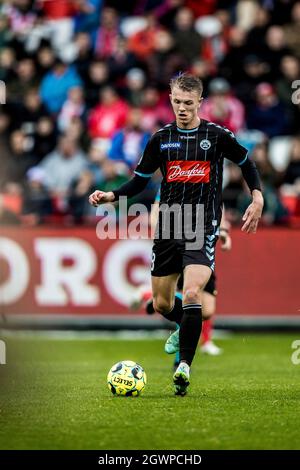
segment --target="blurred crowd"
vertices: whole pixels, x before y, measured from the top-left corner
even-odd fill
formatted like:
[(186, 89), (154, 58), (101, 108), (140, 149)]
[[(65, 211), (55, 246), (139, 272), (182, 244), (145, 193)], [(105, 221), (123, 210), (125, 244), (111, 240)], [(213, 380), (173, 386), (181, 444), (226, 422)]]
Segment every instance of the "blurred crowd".
[[(237, 0), (233, 1), (197, 0), (5, 0), (0, 5), (0, 119), (0, 224), (92, 223), (96, 211), (87, 204), (87, 195), (96, 188), (109, 190), (128, 180), (151, 134), (174, 118), (169, 102), (169, 79), (180, 71), (188, 70), (201, 78), (204, 84), (204, 100), (199, 116), (232, 129), (241, 144), (247, 147), (261, 174), (265, 198), (263, 224), (300, 224), (300, 1), (286, 0)], [(249, 201), (249, 193), (243, 182), (239, 168), (228, 163), (225, 168), (224, 199), (229, 219), (233, 222), (238, 221)], [(138, 199), (150, 207), (160, 182), (158, 174)]]

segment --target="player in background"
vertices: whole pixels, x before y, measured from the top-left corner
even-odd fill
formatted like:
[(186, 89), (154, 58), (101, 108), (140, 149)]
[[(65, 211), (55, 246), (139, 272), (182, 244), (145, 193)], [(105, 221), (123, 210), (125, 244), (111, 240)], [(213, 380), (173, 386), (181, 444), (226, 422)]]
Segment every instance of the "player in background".
[[(232, 133), (224, 128), (200, 118), (198, 114), (202, 99), (203, 86), (201, 80), (187, 73), (183, 73), (172, 79), (170, 85), (171, 89), (170, 98), (176, 120), (154, 133), (147, 145), (135, 171), (135, 175), (130, 181), (113, 191), (107, 192), (96, 190), (89, 197), (89, 202), (95, 207), (102, 203), (110, 203), (118, 200), (120, 196), (133, 197), (144, 190), (155, 171), (159, 168), (162, 174), (160, 212), (162, 219), (153, 244), (151, 272), (152, 276), (152, 288), (155, 310), (170, 320), (180, 324), (179, 335), (180, 363), (173, 376), (174, 390), (176, 395), (185, 396), (190, 380), (190, 368), (196, 351), (202, 328), (202, 305), (203, 291), (215, 267), (214, 252), (219, 233), (222, 210), (222, 186), (224, 157), (240, 166), (242, 173), (251, 193), (252, 201), (244, 213), (242, 231), (255, 234), (262, 213), (263, 203), (260, 181), (255, 164), (247, 157), (247, 150), (238, 143)], [(181, 217), (179, 227), (175, 222), (171, 225), (165, 223), (175, 203), (181, 210)], [(178, 277), (184, 270), (183, 301), (178, 302), (175, 295)], [(181, 237), (177, 238), (178, 226), (182, 231)], [(201, 247), (199, 248), (199, 234)]]

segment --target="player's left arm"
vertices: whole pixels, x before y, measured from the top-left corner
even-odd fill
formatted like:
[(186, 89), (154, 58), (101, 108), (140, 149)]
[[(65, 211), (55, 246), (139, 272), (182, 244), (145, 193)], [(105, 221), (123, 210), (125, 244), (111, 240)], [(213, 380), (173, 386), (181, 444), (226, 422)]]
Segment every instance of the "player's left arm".
[(242, 219), (244, 223), (241, 230), (247, 233), (256, 233), (259, 221), (261, 217), (264, 203), (262, 192), (260, 179), (258, 171), (254, 162), (248, 157), (246, 149), (238, 143), (233, 134), (229, 132), (224, 132), (223, 138), (224, 136), (223, 144), (225, 157), (240, 166), (243, 176), (248, 186), (252, 196), (252, 201), (245, 212)]

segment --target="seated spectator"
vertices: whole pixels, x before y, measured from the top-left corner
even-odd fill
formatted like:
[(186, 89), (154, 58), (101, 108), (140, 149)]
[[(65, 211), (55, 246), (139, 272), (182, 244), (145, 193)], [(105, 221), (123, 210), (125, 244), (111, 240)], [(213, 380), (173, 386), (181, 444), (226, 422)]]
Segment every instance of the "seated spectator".
[(100, 21), (100, 25), (98, 30), (96, 34), (95, 53), (95, 57), (102, 59), (107, 59), (112, 56), (117, 50), (117, 45), (119, 33), (119, 18), (116, 10), (109, 7), (105, 7), (102, 11)]
[(108, 65), (105, 61), (101, 60), (92, 60), (87, 69), (83, 74), (82, 77), (84, 81), (84, 85), (86, 101), (87, 106), (89, 109), (97, 105), (99, 101), (99, 92), (105, 87), (109, 85), (109, 78), (110, 78)]
[(127, 73), (125, 79), (124, 95), (127, 101), (130, 105), (135, 106), (140, 106), (143, 98), (144, 88), (146, 82), (146, 78), (145, 74), (142, 69), (136, 68), (131, 68)]
[(22, 220), (18, 217), (12, 212), (5, 207), (4, 208), (2, 195), (0, 193), (0, 226), (3, 225), (3, 226), (12, 225), (20, 225)]
[(277, 25), (273, 25), (268, 28), (266, 33), (264, 46), (263, 51), (263, 58), (270, 66), (272, 82), (279, 78), (280, 74), (280, 63), (282, 59), (286, 55), (291, 54), (291, 50), (287, 47), (285, 34), (283, 28)]
[(75, 86), (68, 90), (68, 98), (64, 103), (60, 112), (58, 116), (58, 128), (60, 132), (64, 133), (69, 127), (72, 120), (77, 117), (82, 119), (86, 110), (84, 98), (83, 88), (79, 86)]
[(10, 100), (17, 102), (21, 102), (25, 94), (33, 88), (38, 88), (39, 82), (36, 68), (35, 63), (33, 59), (29, 57), (25, 57), (18, 61), (18, 62), (15, 66), (15, 78), (8, 83), (7, 89), (9, 96)]
[(35, 55), (37, 66), (37, 72), (40, 79), (41, 80), (47, 73), (51, 71), (51, 70), (55, 64), (56, 58), (55, 54), (49, 43), (47, 41), (43, 41), (43, 42), (40, 47), (36, 52), (36, 57)]
[(0, 53), (3, 48), (7, 47), (12, 37), (12, 32), (10, 29), (9, 24), (9, 20), (7, 16), (0, 12)]
[(126, 127), (114, 135), (108, 155), (110, 159), (124, 162), (129, 168), (134, 169), (150, 137), (150, 133), (144, 131), (141, 126), (142, 118), (142, 111), (138, 108), (131, 108), (128, 113)]
[(209, 92), (209, 97), (205, 99), (200, 109), (200, 114), (202, 118), (220, 125), (226, 127), (233, 132), (236, 132), (240, 130), (244, 127), (244, 106), (238, 99), (231, 95), (231, 91), (229, 83), (224, 78), (215, 78), (210, 82), (208, 90)]
[(38, 162), (35, 156), (32, 151), (33, 149), (33, 142), (31, 138), (21, 129), (17, 129), (10, 134), (10, 149), (11, 155), (8, 164), (9, 165), (8, 172), (8, 179), (15, 182), (22, 183), (28, 169), (37, 164)]
[(113, 87), (107, 86), (100, 93), (100, 101), (98, 105), (91, 110), (88, 120), (88, 129), (90, 137), (94, 139), (97, 138), (110, 139), (116, 131), (120, 129), (125, 125), (128, 108), (126, 102), (119, 97), (116, 91)]
[(276, 88), (279, 98), (283, 104), (285, 108), (285, 112), (287, 113), (288, 119), (291, 123), (291, 133), (297, 133), (299, 126), (299, 105), (297, 107), (291, 98), (291, 90), (294, 90), (293, 85), (295, 81), (299, 79), (300, 75), (300, 63), (299, 59), (291, 55), (283, 56), (280, 66), (282, 76), (276, 83)]
[(174, 115), (171, 108), (169, 102), (164, 102), (161, 98), (157, 89), (153, 86), (149, 86), (144, 89), (142, 104), (141, 108), (142, 112), (141, 126), (144, 130), (152, 133), (156, 126), (160, 123), (164, 125), (174, 120)]
[(184, 57), (190, 62), (201, 57), (201, 37), (195, 29), (194, 24), (194, 15), (192, 10), (185, 7), (181, 7), (178, 11), (175, 17), (175, 21), (174, 36), (179, 53)]
[(223, 194), (223, 199), (226, 209), (226, 213), (228, 220), (232, 223), (237, 223), (240, 219), (240, 214), (238, 204), (238, 200), (240, 195), (243, 191), (243, 180), (241, 172), (239, 168), (235, 165), (230, 162), (226, 165), (225, 170), (227, 182), (224, 187)]
[(22, 210), (23, 201), (22, 190), (22, 186), (14, 181), (8, 181), (4, 186), (3, 190), (1, 191), (0, 200), (1, 198), (0, 204), (2, 211), (2, 221), (4, 224), (5, 218), (7, 221), (7, 223), (19, 223)]
[(236, 95), (244, 104), (246, 107), (252, 104), (254, 95), (255, 89), (259, 83), (270, 80), (270, 68), (267, 62), (258, 56), (252, 54), (250, 55), (246, 55), (242, 60), (242, 68), (241, 65), (241, 61), (239, 64), (241, 77), (239, 81), (234, 87)]
[(45, 176), (44, 185), (49, 192), (58, 210), (63, 212), (67, 207), (67, 199), (69, 196), (73, 185), (79, 178), (81, 174), (87, 167), (87, 162), (84, 154), (78, 147), (76, 142), (63, 134), (59, 140), (58, 147), (44, 159), (38, 167), (40, 169), (44, 171)]
[(23, 102), (18, 106), (16, 115), (13, 123), (16, 128), (22, 128), (27, 135), (32, 135), (35, 131), (36, 124), (41, 117), (48, 115), (47, 111), (41, 100), (38, 88), (36, 87), (28, 90), (23, 96)]
[(10, 30), (12, 34), (14, 39), (19, 42), (24, 42), (27, 38), (35, 24), (37, 19), (37, 15), (32, 6), (32, 0), (22, 0), (24, 1), (4, 2), (3, 12), (7, 17), (9, 21)]
[(123, 86), (123, 76), (132, 68), (139, 66), (139, 62), (138, 58), (134, 54), (134, 53), (128, 50), (127, 43), (125, 39), (121, 37), (118, 37), (117, 45), (117, 49), (113, 56), (109, 57), (107, 61), (106, 61), (109, 68), (111, 78), (114, 83), (118, 86)]
[(170, 32), (166, 30), (159, 30), (155, 35), (154, 52), (146, 58), (146, 62), (148, 69), (148, 73), (151, 81), (155, 82), (158, 89), (163, 91), (169, 89), (169, 83), (170, 79), (175, 73), (187, 68), (188, 64), (188, 60), (179, 53), (174, 39)]
[[(262, 220), (267, 225), (282, 223), (287, 221), (288, 212), (282, 203), (278, 191), (279, 179), (279, 175), (273, 167), (268, 156), (268, 147), (266, 143), (257, 145), (252, 154), (252, 158), (255, 162), (257, 167), (263, 184), (264, 200), (264, 208)], [(243, 205), (250, 199), (244, 197), (239, 209), (242, 210), (247, 208)]]
[(42, 223), (46, 217), (52, 213), (52, 206), (50, 194), (45, 185), (46, 174), (42, 168), (38, 167), (32, 167), (27, 173), (27, 180), (25, 186), (24, 192), (23, 215), (23, 221), (25, 221), (27, 225), (36, 225)]
[(101, 187), (105, 179), (104, 174), (102, 169), (102, 165), (104, 161), (107, 157), (106, 146), (101, 145), (96, 141), (92, 141), (92, 142), (88, 151), (88, 167), (87, 167), (90, 172), (92, 176), (92, 186), (96, 189), (97, 187)]
[(285, 39), (288, 46), (292, 51), (295, 56), (300, 60), (300, 2), (296, 1), (291, 10), (291, 22), (285, 25), (284, 28)]
[(52, 70), (46, 74), (41, 83), (40, 92), (42, 100), (49, 112), (55, 114), (59, 112), (67, 98), (69, 89), (76, 86), (81, 86), (81, 79), (73, 67), (70, 67), (61, 61), (57, 59), (55, 64)]
[(157, 32), (160, 28), (152, 15), (146, 15), (145, 19), (147, 23), (145, 28), (135, 33), (129, 38), (128, 43), (128, 51), (134, 54), (137, 59), (141, 61), (145, 61), (152, 54), (154, 50), (155, 38)]
[(251, 107), (247, 116), (247, 124), (249, 129), (256, 129), (261, 131), (270, 138), (280, 135), (285, 135), (288, 131), (287, 121), (283, 106), (279, 100), (273, 86), (266, 82), (258, 84), (255, 91), (256, 103)]
[(91, 172), (86, 169), (82, 171), (77, 180), (73, 184), (70, 190), (70, 194), (68, 200), (69, 213), (72, 217), (75, 224), (81, 224), (84, 220), (84, 216), (88, 210), (88, 195), (91, 191), (93, 179)]
[(15, 51), (10, 47), (7, 47), (0, 50), (0, 80), (2, 80), (7, 83), (8, 83), (16, 77), (15, 69), (16, 57)]
[(298, 136), (293, 139), (291, 151), (290, 160), (283, 178), (283, 183), (294, 187), (294, 193), (300, 194), (300, 137)]
[(33, 149), (32, 151), (36, 158), (37, 164), (48, 154), (53, 151), (56, 146), (57, 138), (57, 132), (53, 120), (47, 115), (45, 115), (40, 117), (36, 123), (34, 132), (33, 137)]

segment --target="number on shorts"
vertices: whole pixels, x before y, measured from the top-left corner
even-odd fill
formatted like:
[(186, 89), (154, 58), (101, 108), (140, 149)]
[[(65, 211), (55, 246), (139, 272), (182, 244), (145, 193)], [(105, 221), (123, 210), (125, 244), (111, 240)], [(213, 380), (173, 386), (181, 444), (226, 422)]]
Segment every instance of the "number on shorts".
[(154, 266), (156, 255), (153, 251), (152, 253), (151, 267), (151, 271), (155, 270), (154, 269)]

